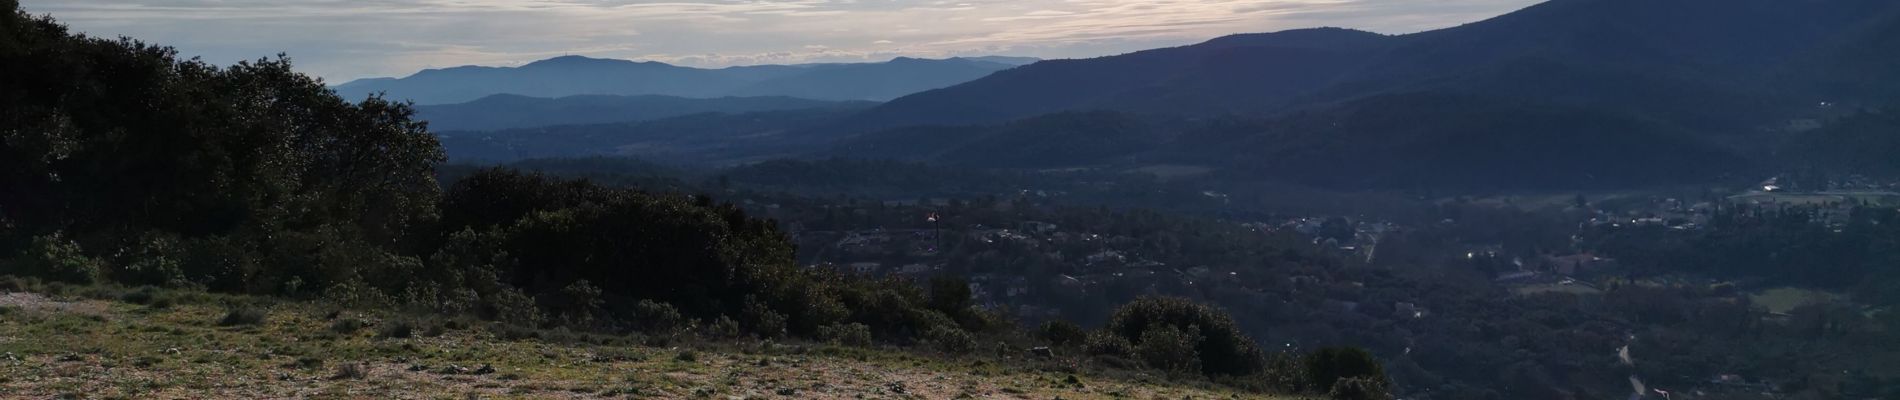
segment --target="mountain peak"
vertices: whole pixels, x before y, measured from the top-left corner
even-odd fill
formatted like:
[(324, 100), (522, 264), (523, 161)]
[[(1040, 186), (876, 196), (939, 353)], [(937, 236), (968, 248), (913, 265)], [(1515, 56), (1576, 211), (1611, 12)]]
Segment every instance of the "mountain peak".
[(970, 57), (955, 57), (957, 59), (1019, 66), (1031, 64), (1041, 61), (1043, 59), (1032, 57), (996, 56), (972, 56)]
[(532, 62), (521, 67), (524, 68), (553, 67), (607, 66), (628, 66), (632, 65), (655, 66), (671, 66), (664, 63), (652, 61), (641, 62), (619, 59), (597, 58), (575, 55), (566, 55)]
[(1294, 47), (1330, 47), (1343, 45), (1360, 44), (1388, 38), (1388, 36), (1372, 32), (1335, 27), (1297, 29), (1266, 33), (1237, 34), (1220, 37), (1207, 41), (1203, 45), (1218, 46), (1271, 46)]

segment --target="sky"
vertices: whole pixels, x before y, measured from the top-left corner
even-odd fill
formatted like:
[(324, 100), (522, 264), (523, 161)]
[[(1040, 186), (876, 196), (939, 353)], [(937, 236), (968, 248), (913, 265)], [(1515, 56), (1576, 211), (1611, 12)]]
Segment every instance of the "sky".
[(22, 7), (32, 14), (49, 14), (76, 30), (97, 36), (125, 36), (176, 47), (182, 55), (223, 65), (287, 52), (300, 69), (334, 83), (365, 77), (405, 76), (422, 69), (469, 65), (514, 66), (563, 54), (654, 61), (697, 67), (793, 63), (883, 61), (900, 56), (933, 58), (985, 55), (1080, 58), (1189, 44), (1224, 35), (1316, 27), (1345, 27), (1389, 34), (1404, 34), (1473, 22), (1529, 6), (1538, 0), (643, 0), (23, 0)]

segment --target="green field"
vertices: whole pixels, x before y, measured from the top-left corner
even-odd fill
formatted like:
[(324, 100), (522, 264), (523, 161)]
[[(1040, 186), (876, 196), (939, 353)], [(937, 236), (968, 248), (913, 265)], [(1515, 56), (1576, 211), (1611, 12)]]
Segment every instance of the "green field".
[(1766, 290), (1750, 295), (1750, 300), (1755, 304), (1761, 306), (1774, 313), (1787, 313), (1802, 306), (1835, 302), (1840, 300), (1842, 296), (1833, 293), (1815, 290), (1784, 287)]
[(1594, 295), (1601, 294), (1602, 291), (1588, 286), (1580, 285), (1542, 284), (1528, 285), (1514, 288), (1513, 291), (1520, 295), (1528, 295), (1548, 293), (1565, 293), (1579, 295)]

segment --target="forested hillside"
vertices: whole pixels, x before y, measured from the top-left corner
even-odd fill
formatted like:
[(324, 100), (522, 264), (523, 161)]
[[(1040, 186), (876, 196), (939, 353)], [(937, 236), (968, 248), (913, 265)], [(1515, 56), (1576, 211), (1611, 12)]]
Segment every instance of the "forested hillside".
[(416, 119), (428, 121), (431, 131), (487, 131), (567, 125), (579, 125), (634, 122), (708, 113), (740, 114), (758, 112), (815, 109), (854, 109), (867, 108), (875, 103), (867, 102), (835, 102), (786, 97), (732, 97), (701, 99), (651, 95), (638, 96), (582, 95), (554, 98), (539, 98), (515, 95), (493, 95), (465, 103), (417, 106)]

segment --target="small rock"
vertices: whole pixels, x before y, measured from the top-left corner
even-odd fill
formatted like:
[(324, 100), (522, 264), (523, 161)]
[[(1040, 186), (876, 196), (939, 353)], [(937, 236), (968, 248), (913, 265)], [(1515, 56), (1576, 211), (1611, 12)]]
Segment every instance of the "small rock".
[(481, 375), (490, 374), (496, 372), (496, 371), (491, 365), (485, 364), (472, 372), (477, 375)]
[(429, 368), (425, 365), (420, 364), (410, 365), (407, 370), (413, 372), (418, 372), (425, 371)]
[(797, 389), (793, 388), (781, 388), (776, 391), (777, 394), (783, 396), (797, 396)]

